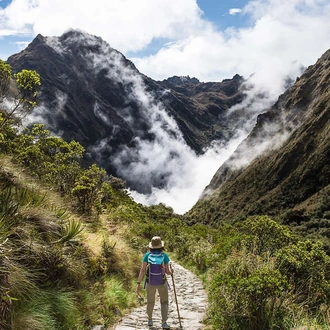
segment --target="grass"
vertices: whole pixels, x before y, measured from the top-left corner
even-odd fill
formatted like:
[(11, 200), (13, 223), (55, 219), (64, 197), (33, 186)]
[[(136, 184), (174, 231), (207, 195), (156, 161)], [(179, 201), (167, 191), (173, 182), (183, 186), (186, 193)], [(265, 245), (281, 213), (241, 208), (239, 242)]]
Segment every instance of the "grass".
[[(44, 329), (51, 330), (55, 330), (76, 329), (80, 322), (80, 313), (77, 307), (77, 302), (72, 292), (63, 292), (60, 290), (47, 291), (35, 290), (33, 298), (28, 300), (18, 308), (14, 309), (12, 320), (12, 326), (13, 330), (40, 330)], [(81, 327), (84, 324), (80, 324)]]
[(71, 210), (70, 200), (64, 196), (61, 196), (49, 186), (45, 186), (36, 178), (32, 177), (29, 173), (27, 169), (14, 162), (10, 156), (1, 154), (0, 157), (0, 166), (7, 172), (12, 175), (15, 186), (19, 186), (24, 187), (33, 191), (37, 191), (40, 195), (40, 199), (47, 197), (47, 208), (53, 208), (60, 209)]
[(69, 221), (62, 225), (61, 228), (61, 236), (59, 240), (59, 242), (64, 243), (68, 242), (76, 238), (84, 229), (81, 223), (75, 220), (69, 220)]
[[(27, 171), (11, 161), (10, 157), (0, 156), (0, 165), (4, 176), (10, 173), (13, 179), (9, 188), (0, 192), (0, 257), (2, 273), (8, 274), (9, 295), (12, 303), (10, 310), (12, 330), (67, 329), (85, 329), (96, 324), (112, 324), (116, 319), (116, 308), (124, 310), (135, 304), (130, 292), (133, 277), (137, 276), (136, 253), (125, 242), (120, 224), (109, 224), (107, 216), (99, 217), (95, 226), (95, 217), (87, 217), (76, 214), (66, 199), (51, 189), (30, 176)], [(0, 280), (0, 289), (5, 288), (5, 282)], [(105, 265), (104, 271), (99, 270)]]
[[(167, 250), (182, 264), (188, 265), (203, 278), (204, 282), (212, 282), (212, 272), (218, 264), (223, 263), (233, 246), (238, 246), (239, 231), (232, 226), (217, 230), (201, 225), (188, 226), (181, 217), (175, 216), (172, 211), (161, 206), (144, 207), (135, 203), (125, 194), (115, 196), (116, 190), (110, 190), (116, 202), (105, 208), (99, 207), (100, 214), (89, 216), (75, 213), (67, 199), (31, 177), (17, 165), (13, 164), (12, 179), (12, 186), (9, 192), (0, 192), (0, 199), (5, 202), (0, 204), (0, 245), (10, 236), (10, 245), (5, 249), (1, 246), (1, 258), (5, 257), (4, 271), (10, 274), (8, 281), (12, 303), (11, 313), (12, 329), (73, 329), (77, 330), (91, 328), (97, 324), (109, 326), (118, 320), (119, 316), (137, 304), (134, 287), (141, 263), (142, 254), (151, 236), (158, 234), (167, 242)], [(328, 322), (324, 312), (321, 317), (297, 315), (291, 320), (286, 320), (288, 328), (308, 326), (315, 327)], [(10, 172), (11, 162), (9, 157), (0, 158), (0, 165)], [(260, 278), (266, 282), (267, 277), (263, 272)], [(5, 283), (0, 283), (2, 291)], [(269, 232), (268, 226), (264, 232)]]
[(111, 276), (111, 277), (105, 279), (104, 284), (105, 293), (104, 293), (106, 305), (110, 307), (109, 308), (114, 310), (119, 309), (120, 311), (124, 311), (131, 307), (135, 305), (136, 297), (134, 293), (127, 291), (124, 287), (123, 283), (115, 277)]

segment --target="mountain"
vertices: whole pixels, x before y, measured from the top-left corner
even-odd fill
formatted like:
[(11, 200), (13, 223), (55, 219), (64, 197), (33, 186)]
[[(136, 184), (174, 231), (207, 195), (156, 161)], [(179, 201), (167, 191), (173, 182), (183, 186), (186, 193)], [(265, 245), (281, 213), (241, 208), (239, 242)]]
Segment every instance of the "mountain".
[(301, 77), (297, 78), (295, 84), (279, 97), (276, 103), (266, 112), (258, 116), (257, 123), (249, 135), (240, 145), (234, 153), (219, 169), (195, 206), (186, 214), (191, 222), (202, 222), (217, 225), (224, 221), (235, 221), (251, 215), (266, 214), (276, 218), (304, 232), (319, 233), (326, 236), (330, 236), (330, 129), (330, 95), (329, 91), (330, 81), (330, 49), (313, 65), (308, 68)]
[[(46, 37), (39, 35), (21, 52), (8, 58), (8, 62), (15, 72), (25, 69), (35, 70), (40, 74), (42, 86), (38, 106), (29, 118), (29, 123), (43, 122), (48, 129), (68, 141), (75, 140), (79, 142), (86, 148), (89, 162), (95, 162), (110, 173), (121, 177), (126, 180), (129, 187), (143, 193), (150, 193), (152, 187), (164, 187), (167, 183), (169, 170), (165, 168), (173, 159), (180, 156), (180, 149), (175, 147), (176, 142), (183, 144), (199, 155), (215, 140), (226, 142), (234, 135), (239, 126), (238, 117), (243, 121), (249, 120), (251, 116), (242, 108), (229, 114), (227, 110), (244, 99), (245, 95), (242, 86), (244, 79), (238, 75), (221, 82), (202, 83), (195, 78), (185, 77), (173, 77), (163, 81), (155, 81), (139, 72), (132, 62), (100, 38), (77, 30), (70, 30), (59, 37)], [(152, 162), (149, 156), (145, 156), (144, 148), (149, 148), (152, 155), (155, 142), (159, 149), (172, 148), (164, 158), (164, 164), (151, 174), (146, 175), (141, 171), (132, 175), (132, 169), (136, 170), (140, 163)]]

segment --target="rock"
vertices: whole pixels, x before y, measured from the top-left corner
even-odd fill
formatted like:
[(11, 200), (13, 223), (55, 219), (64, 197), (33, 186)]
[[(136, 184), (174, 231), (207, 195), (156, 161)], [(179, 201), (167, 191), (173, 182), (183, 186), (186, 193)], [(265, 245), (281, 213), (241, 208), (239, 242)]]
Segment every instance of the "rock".
[(104, 326), (100, 325), (97, 325), (93, 327), (92, 330), (105, 330)]

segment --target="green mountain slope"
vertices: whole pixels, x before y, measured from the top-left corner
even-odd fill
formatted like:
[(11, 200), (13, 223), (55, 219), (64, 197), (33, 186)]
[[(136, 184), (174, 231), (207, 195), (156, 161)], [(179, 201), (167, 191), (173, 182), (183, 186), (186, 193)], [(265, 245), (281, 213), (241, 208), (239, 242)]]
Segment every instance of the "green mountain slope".
[[(249, 215), (262, 214), (267, 214), (277, 218), (281, 218), (284, 222), (294, 225), (300, 229), (313, 231), (318, 230), (324, 235), (328, 235), (330, 202), (329, 196), (330, 186), (330, 94), (329, 90), (330, 80), (330, 51), (328, 51), (313, 66), (309, 67), (290, 89), (280, 96), (276, 104), (267, 112), (259, 116), (255, 128), (226, 163), (219, 169), (206, 189), (202, 198), (187, 215), (191, 222), (197, 222), (217, 224), (223, 221), (241, 219)], [(244, 165), (248, 160), (252, 160), (248, 165)]]

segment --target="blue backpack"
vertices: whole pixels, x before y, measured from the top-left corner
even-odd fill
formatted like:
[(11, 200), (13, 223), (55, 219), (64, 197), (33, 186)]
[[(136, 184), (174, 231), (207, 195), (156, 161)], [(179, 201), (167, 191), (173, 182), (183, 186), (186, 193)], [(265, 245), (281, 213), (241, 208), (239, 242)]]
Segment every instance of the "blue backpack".
[(148, 264), (147, 279), (147, 283), (150, 285), (161, 285), (165, 283), (166, 279), (165, 273), (164, 254), (162, 253), (153, 253), (151, 252), (148, 257)]

